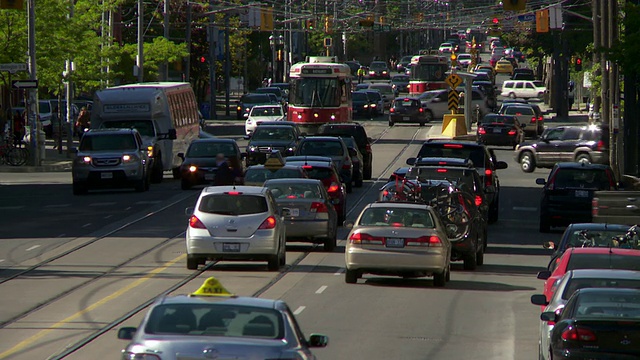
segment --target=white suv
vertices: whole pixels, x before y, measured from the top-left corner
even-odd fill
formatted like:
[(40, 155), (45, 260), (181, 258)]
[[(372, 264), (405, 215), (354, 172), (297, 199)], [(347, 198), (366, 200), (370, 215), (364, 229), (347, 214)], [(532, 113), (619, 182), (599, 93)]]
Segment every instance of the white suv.
[[(427, 119), (427, 123), (435, 119), (438, 120), (442, 119), (445, 114), (449, 114), (451, 113), (448, 107), (448, 96), (449, 90), (430, 90), (432, 91), (427, 91), (418, 96), (426, 113)], [(485, 98), (479, 90), (473, 88), (472, 95), (472, 109), (475, 109), (477, 105), (480, 108), (481, 116), (491, 112), (486, 102)], [(459, 106), (463, 107), (464, 103), (461, 101)]]
[(516, 98), (522, 98), (526, 99), (533, 98), (543, 99), (544, 94), (547, 90), (543, 83), (540, 81), (516, 80), (508, 80), (503, 83), (502, 89), (501, 96), (505, 97)]
[(194, 209), (186, 209), (187, 213), (190, 217), (186, 232), (187, 268), (193, 270), (208, 260), (268, 261), (268, 270), (275, 271), (286, 264), (286, 245), (285, 224), (282, 216), (286, 216), (289, 210), (284, 208), (281, 215), (270, 189), (264, 187), (242, 186), (212, 186), (204, 189), (200, 194)]

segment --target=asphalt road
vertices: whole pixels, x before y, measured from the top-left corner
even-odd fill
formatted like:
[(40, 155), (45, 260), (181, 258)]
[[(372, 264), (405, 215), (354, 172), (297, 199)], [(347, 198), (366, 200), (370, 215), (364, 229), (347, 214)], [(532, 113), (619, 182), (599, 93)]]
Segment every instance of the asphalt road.
[[(165, 292), (187, 293), (195, 290), (208, 276), (216, 276), (232, 291), (238, 294), (284, 299), (296, 314), (306, 335), (316, 331), (330, 336), (329, 347), (314, 351), (320, 359), (534, 359), (537, 354), (537, 308), (529, 303), (529, 296), (541, 289), (542, 283), (534, 275), (547, 264), (548, 254), (541, 246), (542, 242), (558, 238), (560, 233), (540, 234), (537, 230), (539, 189), (534, 178), (547, 176), (548, 170), (537, 170), (532, 174), (522, 173), (513, 159), (512, 149), (497, 149), (498, 157), (508, 162), (510, 168), (500, 171), (501, 191), (500, 221), (490, 227), (488, 248), (484, 266), (473, 272), (463, 271), (460, 263), (454, 264), (451, 282), (444, 288), (434, 288), (430, 278), (406, 280), (390, 277), (367, 276), (355, 286), (344, 283), (344, 239), (334, 253), (324, 253), (307, 244), (291, 244), (287, 250), (287, 267), (279, 273), (268, 272), (264, 263), (220, 263), (203, 272), (187, 271), (184, 251), (185, 207), (192, 206), (199, 191), (180, 191), (178, 182), (167, 176), (162, 184), (153, 186), (149, 192), (105, 191), (78, 197), (71, 196), (70, 173), (3, 174), (0, 183), (0, 229), (0, 359), (56, 359), (68, 354), (67, 359), (116, 358), (126, 343), (115, 338), (119, 326), (136, 326), (144, 314), (144, 304)], [(403, 166), (406, 157), (414, 156), (431, 127), (403, 126), (387, 127), (385, 121), (365, 121), (368, 132), (374, 139), (374, 178), (348, 196), (349, 219), (354, 219), (363, 206), (377, 198), (377, 189), (395, 168)], [(343, 240), (348, 232), (342, 228), (338, 237)]]

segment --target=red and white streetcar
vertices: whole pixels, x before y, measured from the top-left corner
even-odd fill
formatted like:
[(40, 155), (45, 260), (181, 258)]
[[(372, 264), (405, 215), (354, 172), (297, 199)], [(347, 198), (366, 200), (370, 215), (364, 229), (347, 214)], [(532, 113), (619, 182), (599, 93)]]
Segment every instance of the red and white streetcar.
[(335, 57), (309, 57), (306, 61), (292, 65), (290, 72), (290, 85), (288, 111), (288, 119), (299, 124), (300, 128), (312, 134), (321, 124), (336, 122), (348, 122), (352, 120), (352, 103), (351, 96), (352, 78), (350, 69), (348, 65), (336, 62)]
[(447, 86), (445, 82), (447, 75), (446, 73), (449, 69), (449, 61), (448, 56), (428, 55), (418, 55), (411, 58), (409, 91), (410, 95), (418, 95), (428, 90), (445, 89)]

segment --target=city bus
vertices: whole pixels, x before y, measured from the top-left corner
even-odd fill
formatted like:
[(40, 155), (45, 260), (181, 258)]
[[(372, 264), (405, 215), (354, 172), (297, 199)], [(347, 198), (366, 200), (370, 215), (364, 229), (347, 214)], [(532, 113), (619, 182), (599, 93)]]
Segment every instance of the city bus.
[(449, 66), (449, 60), (447, 56), (427, 55), (420, 55), (412, 57), (411, 64), (409, 90), (410, 95), (418, 95), (429, 90), (443, 89), (447, 87), (445, 80)]
[(90, 125), (91, 129), (110, 128), (134, 128), (138, 130), (146, 144), (153, 161), (151, 177), (151, 181), (157, 183), (162, 181), (164, 171), (172, 170), (174, 178), (179, 177), (179, 168), (183, 159), (177, 155), (185, 152), (191, 141), (199, 137), (200, 128), (197, 102), (193, 91), (189, 83), (176, 82), (160, 82), (158, 83), (141, 83), (118, 86), (104, 89), (95, 93)]
[(335, 57), (309, 57), (306, 61), (295, 64), (290, 68), (290, 83), (288, 113), (288, 120), (298, 123), (299, 127), (309, 133), (313, 133), (321, 124), (336, 122), (347, 122), (352, 120), (352, 103), (351, 96), (352, 78), (350, 69), (348, 65), (337, 62)]

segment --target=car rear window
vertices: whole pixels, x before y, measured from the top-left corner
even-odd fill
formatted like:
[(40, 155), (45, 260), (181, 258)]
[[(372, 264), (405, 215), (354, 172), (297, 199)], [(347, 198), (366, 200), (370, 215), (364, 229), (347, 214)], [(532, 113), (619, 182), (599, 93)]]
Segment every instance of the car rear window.
[[(563, 250), (574, 247), (608, 247), (612, 246), (614, 237), (625, 235), (627, 231), (620, 229), (609, 229), (587, 230), (582, 230), (582, 229), (573, 231), (568, 236), (567, 242), (564, 245)], [(637, 243), (637, 240), (631, 244), (628, 243), (622, 244), (618, 247), (625, 248), (636, 248), (632, 245)], [(581, 234), (583, 231), (590, 240), (586, 240)]]
[(102, 134), (98, 135), (83, 136), (80, 146), (80, 151), (109, 151), (132, 150), (136, 150), (137, 146), (135, 138), (132, 134)]
[(268, 308), (234, 305), (202, 304), (167, 304), (154, 307), (144, 330), (148, 334), (159, 334), (200, 335), (234, 337), (240, 338), (244, 337), (272, 339), (284, 339), (284, 327), (282, 315), (276, 310)]
[(368, 101), (368, 96), (367, 98), (366, 94), (357, 92), (353, 92), (352, 95), (352, 100), (357, 101)]
[(511, 116), (504, 116), (486, 115), (482, 120), (482, 124), (489, 124), (496, 123), (511, 124), (511, 125), (515, 124), (515, 118)]
[(633, 270), (640, 270), (640, 256), (628, 256), (616, 254), (572, 254), (567, 265), (567, 270), (584, 269), (610, 269)]
[(399, 107), (397, 108), (404, 107), (420, 107), (420, 103), (419, 100), (405, 99), (399, 99), (401, 100), (396, 100), (394, 103), (394, 107)]
[(250, 114), (252, 116), (278, 116), (282, 115), (282, 112), (280, 107), (269, 107), (259, 108), (253, 107)]
[(344, 150), (341, 143), (336, 141), (304, 141), (300, 147), (299, 155), (304, 155), (331, 156), (340, 156), (344, 155)]
[(279, 199), (322, 199), (322, 194), (320, 189), (317, 185), (313, 184), (287, 183), (279, 183), (275, 184), (268, 184), (267, 186), (271, 191), (274, 198)]
[(214, 195), (208, 195), (202, 198), (199, 205), (198, 210), (205, 213), (227, 215), (244, 215), (262, 213), (269, 211), (265, 197), (261, 195), (247, 195), (212, 194)]
[(400, 208), (383, 208), (373, 207), (365, 210), (360, 219), (359, 224), (361, 226), (376, 226), (385, 227), (389, 226), (400, 227), (429, 228), (435, 228), (434, 222), (429, 211), (422, 209)]
[(388, 85), (370, 85), (370, 87), (368, 88), (380, 91), (380, 93), (385, 94), (393, 94), (393, 90), (392, 86)]
[(535, 115), (534, 110), (530, 107), (510, 106), (509, 106), (505, 109), (504, 113), (508, 115)]
[(214, 157), (218, 154), (221, 153), (228, 157), (237, 155), (236, 148), (230, 143), (220, 143), (198, 142), (193, 142), (189, 147), (187, 153), (187, 157), (193, 158), (197, 158)]
[(260, 126), (256, 128), (251, 139), (254, 140), (295, 140), (295, 135), (293, 129), (289, 127), (276, 127)]
[(473, 173), (477, 171), (474, 169), (452, 168), (430, 167), (411, 167), (407, 173), (406, 178), (411, 179), (418, 178), (422, 181), (431, 180), (447, 180), (458, 185), (461, 189), (473, 194), (477, 191)]
[(330, 126), (326, 126), (321, 129), (320, 134), (325, 135), (338, 136), (343, 137), (347, 137), (351, 136), (354, 137), (359, 147), (365, 147), (368, 141), (367, 136), (365, 129), (361, 126), (350, 126), (332, 125)]
[(640, 280), (628, 279), (620, 279), (614, 278), (610, 279), (598, 278), (593, 279), (583, 278), (578, 279), (570, 279), (562, 295), (562, 299), (568, 300), (575, 291), (580, 289), (597, 287), (600, 288), (631, 288), (640, 289)]
[(469, 146), (461, 144), (446, 144), (428, 143), (423, 145), (417, 157), (419, 158), (426, 157), (447, 157), (471, 160), (476, 167), (485, 167), (485, 153), (483, 148), (479, 146)]
[(244, 103), (255, 103), (266, 102), (266, 103), (270, 102), (270, 98), (268, 94), (251, 94), (249, 95), (245, 95), (241, 98), (241, 102)]
[(245, 182), (258, 183), (262, 183), (267, 180), (271, 179), (282, 178), (303, 178), (302, 174), (299, 170), (295, 169), (282, 168), (274, 171), (264, 168), (248, 168), (245, 174)]
[(603, 190), (610, 190), (611, 186), (613, 182), (605, 170), (595, 169), (575, 169), (565, 168), (563, 169), (558, 169), (551, 182), (555, 189), (562, 188), (579, 188)]

